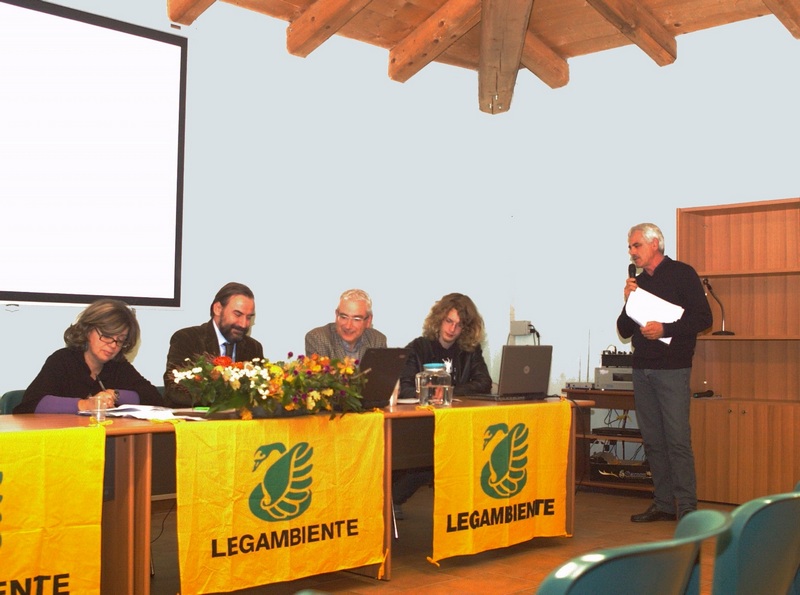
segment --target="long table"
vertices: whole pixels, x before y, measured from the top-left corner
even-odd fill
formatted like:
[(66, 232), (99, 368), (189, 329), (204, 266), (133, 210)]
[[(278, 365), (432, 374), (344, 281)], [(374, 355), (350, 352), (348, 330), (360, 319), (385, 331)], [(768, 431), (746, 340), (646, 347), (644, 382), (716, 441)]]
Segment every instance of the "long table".
[[(101, 589), (103, 593), (150, 595), (150, 540), (152, 453), (152, 435), (162, 433), (175, 433), (173, 424), (121, 418), (116, 418), (105, 427), (106, 435), (115, 439), (114, 458), (114, 499), (103, 503), (102, 540)], [(395, 467), (421, 466), (433, 460), (433, 444), (432, 433), (429, 442), (416, 435), (412, 443), (416, 446), (412, 461), (404, 461), (401, 456), (393, 460), (395, 433), (402, 438), (404, 430), (413, 430), (415, 421), (433, 421), (434, 411), (412, 405), (397, 405), (384, 409), (384, 431), (385, 441), (384, 464), (384, 543), (387, 554), (381, 578), (387, 580), (391, 579), (391, 549), (393, 540), (392, 471)], [(25, 431), (82, 427), (90, 426), (89, 417), (55, 414), (30, 414), (26, 415), (0, 415), (0, 432)], [(574, 529), (575, 454), (574, 427), (575, 407), (571, 427), (567, 471), (567, 530), (570, 535)], [(475, 407), (496, 406), (495, 402), (462, 399), (453, 403), (455, 407)]]
[[(401, 404), (384, 408), (384, 421), (385, 442), (384, 463), (386, 471), (384, 477), (384, 518), (386, 519), (384, 541), (388, 554), (385, 561), (383, 578), (387, 580), (391, 579), (391, 549), (393, 541), (392, 478), (392, 468), (433, 466), (433, 418), (435, 413), (429, 409), (409, 404)], [(585, 406), (591, 402), (572, 402), (572, 421), (570, 428), (568, 462), (566, 472), (567, 533), (572, 534), (574, 529), (575, 459), (575, 425), (576, 407)], [(490, 407), (500, 405), (539, 406), (540, 402), (502, 402), (470, 399), (466, 396), (454, 400), (452, 407)], [(398, 453), (397, 445), (413, 444), (413, 452), (401, 447), (402, 451)], [(429, 425), (416, 423), (430, 421)], [(421, 437), (420, 430), (425, 434)]]
[[(172, 424), (117, 418), (105, 427), (106, 435), (114, 440), (114, 498), (103, 503), (102, 528), (101, 593), (150, 595), (150, 567), (152, 434), (175, 432)], [(22, 415), (0, 415), (0, 432), (13, 432), (86, 427), (90, 426), (90, 418), (76, 415), (52, 414), (26, 414)]]

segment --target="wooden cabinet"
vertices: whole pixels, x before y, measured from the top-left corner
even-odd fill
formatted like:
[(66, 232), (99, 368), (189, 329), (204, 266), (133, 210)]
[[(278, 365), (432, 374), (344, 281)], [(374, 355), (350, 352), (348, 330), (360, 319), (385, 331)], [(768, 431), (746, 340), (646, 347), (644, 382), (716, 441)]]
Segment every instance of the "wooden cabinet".
[(800, 477), (800, 403), (790, 403), (752, 400), (710, 399), (692, 402), (691, 419), (696, 464), (698, 497), (702, 500), (731, 503), (742, 503), (760, 496), (793, 490), (794, 479)]
[(693, 444), (697, 461), (699, 499), (738, 504), (758, 496), (792, 490), (800, 478), (800, 463), (796, 453), (800, 442), (800, 374), (800, 199), (790, 199), (682, 209), (677, 210), (677, 258), (692, 265), (711, 288), (725, 309), (725, 329), (734, 335), (719, 335), (722, 325), (720, 305), (709, 295), (714, 321), (712, 328), (698, 339), (691, 381), (692, 392), (711, 390), (722, 398), (692, 402)]

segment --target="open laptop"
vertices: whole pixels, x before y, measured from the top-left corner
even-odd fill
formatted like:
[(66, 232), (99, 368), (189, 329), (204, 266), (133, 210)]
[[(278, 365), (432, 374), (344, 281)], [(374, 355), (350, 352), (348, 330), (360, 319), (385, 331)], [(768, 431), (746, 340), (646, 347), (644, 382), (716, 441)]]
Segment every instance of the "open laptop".
[(406, 348), (368, 348), (361, 359), (359, 365), (359, 371), (368, 371), (367, 379), (362, 392), (362, 405), (363, 409), (383, 408), (389, 405), (390, 399), (401, 373), (405, 367), (409, 352)]
[(499, 381), (497, 394), (468, 395), (464, 398), (473, 399), (504, 401), (544, 400), (548, 394), (552, 355), (552, 345), (504, 345), (502, 349)]

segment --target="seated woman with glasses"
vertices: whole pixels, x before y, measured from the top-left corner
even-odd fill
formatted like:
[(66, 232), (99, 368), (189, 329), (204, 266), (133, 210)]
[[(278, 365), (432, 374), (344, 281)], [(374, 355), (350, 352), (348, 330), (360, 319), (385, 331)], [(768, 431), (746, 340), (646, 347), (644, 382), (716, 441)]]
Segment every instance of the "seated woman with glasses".
[(66, 347), (58, 350), (48, 357), (41, 370), (25, 392), (22, 402), (14, 409), (14, 413), (73, 413), (90, 409), (88, 397), (97, 396), (103, 397), (108, 408), (123, 404), (136, 404), (163, 405), (163, 400), (157, 388), (137, 372), (125, 357), (138, 342), (140, 331), (134, 312), (124, 302), (111, 299), (101, 299), (87, 307), (64, 333)]

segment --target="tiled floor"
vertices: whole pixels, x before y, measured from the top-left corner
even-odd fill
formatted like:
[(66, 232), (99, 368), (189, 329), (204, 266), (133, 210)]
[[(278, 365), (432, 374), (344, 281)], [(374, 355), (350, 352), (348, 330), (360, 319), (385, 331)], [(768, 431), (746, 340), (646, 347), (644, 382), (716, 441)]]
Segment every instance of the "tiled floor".
[[(432, 488), (423, 488), (403, 506), (405, 519), (398, 522), (400, 538), (394, 542), (392, 581), (378, 581), (350, 572), (339, 572), (233, 592), (245, 594), (276, 595), (292, 594), (304, 589), (333, 593), (359, 594), (366, 593), (485, 594), (533, 594), (545, 575), (568, 559), (595, 549), (619, 545), (670, 538), (675, 528), (675, 522), (634, 524), (629, 521), (630, 515), (645, 510), (650, 502), (648, 497), (579, 491), (576, 496), (576, 518), (574, 535), (570, 538), (540, 538), (515, 546), (474, 555), (442, 560), (437, 568), (425, 559), (431, 553), (432, 535)], [(152, 533), (154, 570), (152, 589), (153, 595), (174, 595), (180, 592), (177, 563), (176, 526), (174, 510), (168, 513), (164, 511), (173, 501), (154, 504)], [(702, 555), (703, 594), (708, 594), (713, 560), (713, 540), (704, 545)], [(701, 503), (701, 508), (733, 509), (729, 507)]]

